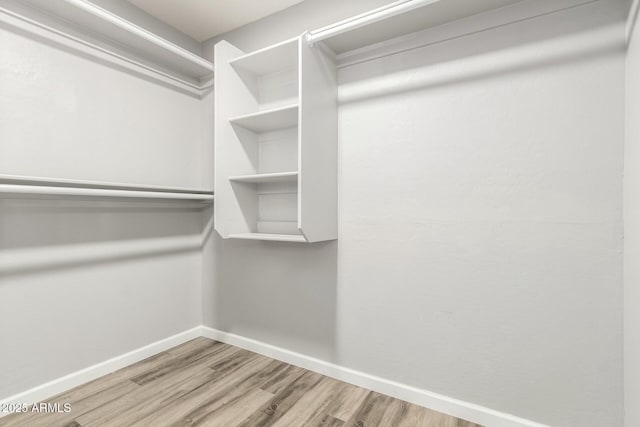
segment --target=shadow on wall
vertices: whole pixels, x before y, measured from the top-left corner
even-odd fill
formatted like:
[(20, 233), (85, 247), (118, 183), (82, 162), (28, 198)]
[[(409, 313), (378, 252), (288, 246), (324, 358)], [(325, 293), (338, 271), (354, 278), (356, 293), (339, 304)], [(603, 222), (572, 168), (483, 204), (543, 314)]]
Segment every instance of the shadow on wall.
[(200, 223), (201, 205), (170, 202), (152, 202), (94, 199), (16, 199), (0, 199), (0, 278), (17, 275), (43, 273), (50, 271), (118, 261), (125, 261), (191, 251), (200, 251), (202, 244)]
[[(220, 330), (252, 338), (330, 361), (334, 359), (337, 298), (337, 263), (338, 243), (334, 241), (309, 244), (222, 239), (216, 231), (211, 231), (205, 247), (205, 275), (212, 275), (203, 279), (204, 324)], [(210, 231), (213, 219), (210, 211), (207, 219)], [(207, 261), (212, 259), (211, 266)]]

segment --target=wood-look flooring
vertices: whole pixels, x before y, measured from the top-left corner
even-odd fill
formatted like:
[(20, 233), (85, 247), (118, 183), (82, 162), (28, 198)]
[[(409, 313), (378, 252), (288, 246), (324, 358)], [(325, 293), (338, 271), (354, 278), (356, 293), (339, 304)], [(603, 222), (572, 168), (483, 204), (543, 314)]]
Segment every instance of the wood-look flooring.
[(55, 426), (76, 427), (107, 426), (215, 426), (228, 427), (281, 426), (370, 427), (374, 426), (397, 427), (481, 427), (475, 424), (405, 402), (232, 346), (204, 338), (198, 338), (56, 396), (47, 402), (59, 403), (61, 411), (64, 403), (71, 403), (71, 411), (67, 413), (33, 413), (11, 414), (0, 419), (0, 426), (50, 427)]

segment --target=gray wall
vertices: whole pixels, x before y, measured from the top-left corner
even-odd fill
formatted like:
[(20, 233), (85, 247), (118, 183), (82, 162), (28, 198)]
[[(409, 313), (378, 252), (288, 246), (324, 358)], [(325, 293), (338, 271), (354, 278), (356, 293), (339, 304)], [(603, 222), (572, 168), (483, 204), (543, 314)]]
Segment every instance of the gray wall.
[[(640, 123), (639, 119), (640, 115), (640, 36), (636, 27), (628, 48), (626, 76), (626, 128), (624, 190), (624, 221), (625, 233), (624, 246), (625, 346), (625, 363), (624, 367), (625, 385), (625, 426), (630, 427), (640, 426), (640, 309), (640, 239)], [(637, 24), (638, 1), (635, 1), (634, 13), (629, 23), (630, 27)]]
[[(623, 10), (600, 2), (341, 69), (339, 125), (339, 241), (309, 245), (221, 240), (214, 232), (205, 249), (203, 292), (204, 324), (382, 377), (551, 425), (590, 427), (622, 425), (622, 180), (624, 125), (624, 89)], [(302, 4), (221, 37), (248, 51), (333, 21), (339, 13), (325, 1), (307, 0)], [(214, 40), (205, 43), (204, 50), (211, 56)]]
[[(16, 200), (3, 195), (0, 201), (0, 347), (0, 400), (194, 327), (201, 324), (201, 211), (181, 204), (116, 202), (112, 200)], [(212, 137), (207, 137), (202, 100), (63, 48), (0, 24), (0, 173), (33, 176), (200, 188), (212, 182), (200, 159), (210, 151)]]

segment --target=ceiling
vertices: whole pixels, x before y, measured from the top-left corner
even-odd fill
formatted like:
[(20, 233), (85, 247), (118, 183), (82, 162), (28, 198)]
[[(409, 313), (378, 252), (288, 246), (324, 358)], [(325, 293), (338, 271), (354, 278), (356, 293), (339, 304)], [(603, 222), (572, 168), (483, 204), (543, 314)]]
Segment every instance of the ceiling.
[(252, 22), (301, 2), (304, 0), (127, 0), (131, 3), (158, 19), (167, 23), (200, 42), (233, 29)]

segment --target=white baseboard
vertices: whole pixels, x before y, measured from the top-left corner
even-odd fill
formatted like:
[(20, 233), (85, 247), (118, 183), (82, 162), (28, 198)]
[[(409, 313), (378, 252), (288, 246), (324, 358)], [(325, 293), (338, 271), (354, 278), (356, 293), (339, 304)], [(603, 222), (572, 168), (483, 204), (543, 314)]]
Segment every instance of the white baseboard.
[[(288, 363), (349, 383), (476, 423), (488, 427), (547, 427), (545, 425), (439, 394), (375, 376), (245, 337), (203, 326), (199, 326), (105, 361), (1, 400), (0, 405), (4, 403), (20, 403), (29, 404), (43, 401), (65, 391), (142, 360), (197, 337), (202, 336), (232, 345)], [(7, 414), (0, 413), (0, 417)]]
[[(135, 363), (197, 337), (201, 336), (203, 327), (199, 326), (137, 349), (59, 378), (25, 391), (0, 400), (0, 405), (13, 403), (30, 404), (41, 402), (58, 394)], [(0, 417), (9, 414), (0, 411)]]
[(403, 400), (482, 425), (488, 427), (548, 427), (543, 424), (538, 423), (474, 404), (462, 401), (439, 394), (368, 374), (298, 353), (245, 337), (203, 326), (202, 331), (202, 336), (232, 345), (294, 365), (349, 383)]

